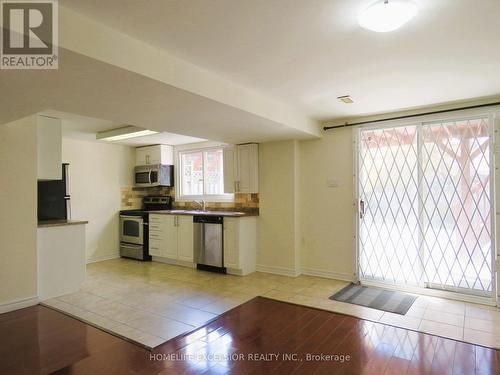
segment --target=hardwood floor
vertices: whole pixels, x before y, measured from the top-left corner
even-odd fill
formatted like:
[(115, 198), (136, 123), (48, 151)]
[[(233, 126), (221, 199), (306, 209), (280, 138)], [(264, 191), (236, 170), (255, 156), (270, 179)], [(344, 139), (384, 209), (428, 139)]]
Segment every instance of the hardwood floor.
[(258, 297), (228, 312), (209, 324), (185, 336), (170, 341), (156, 348), (152, 352), (48, 308), (38, 306), (0, 315), (0, 374), (35, 374), (39, 373), (80, 374), (289, 374), (366, 374), (385, 375), (422, 374), (500, 374), (500, 351), (363, 320), (352, 317)]

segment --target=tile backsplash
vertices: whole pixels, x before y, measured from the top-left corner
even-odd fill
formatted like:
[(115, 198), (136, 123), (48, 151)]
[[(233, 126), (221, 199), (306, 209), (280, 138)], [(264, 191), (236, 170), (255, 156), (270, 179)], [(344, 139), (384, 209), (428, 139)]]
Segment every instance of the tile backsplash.
[[(259, 206), (259, 195), (257, 194), (236, 193), (233, 202), (206, 202), (206, 206), (208, 209), (221, 210), (227, 209), (230, 210), (246, 210), (251, 211), (258, 210)], [(178, 208), (182, 208), (195, 209), (200, 207), (193, 202), (178, 202), (174, 201), (174, 207)]]
[[(176, 208), (200, 208), (193, 202), (175, 202), (175, 191), (174, 188), (162, 187), (145, 188), (131, 187), (125, 187), (121, 189), (121, 205), (122, 209), (140, 209), (142, 206), (142, 198), (146, 196), (150, 196), (169, 195), (174, 197), (174, 201), (173, 206)], [(205, 206), (209, 209), (218, 210), (233, 210), (258, 211), (259, 205), (259, 194), (236, 193), (233, 202), (207, 202)]]
[(138, 209), (142, 208), (142, 198), (146, 196), (162, 196), (166, 195), (175, 196), (174, 188), (164, 187), (151, 187), (147, 188), (131, 187), (121, 187), (121, 209)]

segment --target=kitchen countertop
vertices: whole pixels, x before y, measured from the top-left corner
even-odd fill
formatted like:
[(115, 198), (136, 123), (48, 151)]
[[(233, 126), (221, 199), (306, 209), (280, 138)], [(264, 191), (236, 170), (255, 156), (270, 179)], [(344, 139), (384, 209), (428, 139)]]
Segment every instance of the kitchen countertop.
[(81, 225), (89, 223), (87, 222), (89, 221), (77, 220), (41, 220), (43, 221), (38, 221), (38, 228), (53, 227), (59, 226), (76, 225)]
[(213, 216), (238, 217), (259, 216), (258, 211), (234, 211), (224, 210), (226, 211), (220, 210), (221, 211), (215, 210), (209, 210), (205, 211), (197, 210), (190, 210), (175, 209), (169, 210), (148, 211), (148, 213), (153, 214), (179, 215), (200, 216), (200, 215)]

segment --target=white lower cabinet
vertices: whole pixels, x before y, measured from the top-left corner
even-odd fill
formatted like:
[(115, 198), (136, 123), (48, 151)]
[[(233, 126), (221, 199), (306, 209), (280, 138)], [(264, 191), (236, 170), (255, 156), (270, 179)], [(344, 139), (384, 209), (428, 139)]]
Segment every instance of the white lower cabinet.
[(178, 259), (184, 261), (189, 262), (193, 262), (193, 216), (178, 216), (177, 229), (177, 241)]
[(163, 256), (162, 251), (162, 241), (164, 237), (162, 233), (163, 233), (162, 224), (163, 226), (163, 219), (162, 215), (149, 215), (149, 255), (159, 257)]
[(224, 217), (223, 237), (224, 245), (224, 265), (227, 269), (227, 273), (238, 275), (246, 275), (255, 271), (256, 265), (257, 233), (257, 226), (256, 217)]
[(239, 219), (235, 218), (224, 218), (223, 226), (224, 262), (224, 266), (228, 268), (239, 269), (238, 248), (237, 237), (239, 226)]
[[(193, 244), (193, 216), (183, 215), (149, 214), (149, 252), (156, 260), (182, 264), (193, 263), (194, 259)], [(228, 273), (236, 275), (246, 275), (255, 271), (256, 265), (257, 233), (257, 217), (223, 217), (223, 248), (224, 264)]]
[(165, 215), (164, 221), (162, 227), (164, 237), (162, 243), (161, 249), (164, 257), (172, 259), (177, 259), (178, 255), (178, 233), (177, 224), (178, 216)]
[(150, 235), (149, 242), (149, 255), (159, 257), (163, 256), (162, 252), (161, 251), (161, 241), (156, 239), (152, 239)]
[(189, 262), (193, 261), (193, 216), (182, 216), (158, 214), (149, 214), (149, 252), (151, 256), (166, 258), (170, 260), (179, 260)]

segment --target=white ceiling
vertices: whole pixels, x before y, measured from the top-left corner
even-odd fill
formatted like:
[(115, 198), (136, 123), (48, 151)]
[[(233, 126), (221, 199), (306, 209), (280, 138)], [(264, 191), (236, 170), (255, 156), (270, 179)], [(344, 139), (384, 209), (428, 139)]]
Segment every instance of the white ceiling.
[(166, 84), (139, 74), (73, 52), (59, 47), (59, 70), (0, 70), (0, 87), (6, 88), (6, 95), (0, 95), (0, 125), (36, 113), (44, 112), (48, 109), (96, 119), (106, 119), (103, 123), (112, 126), (126, 124), (147, 129), (228, 143), (261, 142), (288, 139), (303, 139), (303, 132), (266, 118)]
[(41, 114), (52, 117), (59, 118), (62, 120), (62, 125), (63, 137), (82, 140), (118, 144), (132, 146), (142, 146), (155, 144), (180, 145), (206, 141), (206, 139), (199, 138), (166, 132), (161, 132), (157, 134), (110, 142), (96, 140), (96, 134), (103, 131), (110, 130), (125, 126), (127, 124), (120, 124), (109, 121), (58, 111), (52, 110), (41, 111)]
[[(500, 44), (497, 39), (500, 34), (500, 0), (416, 0), (420, 9), (417, 17), (401, 29), (391, 33), (374, 33), (360, 28), (357, 23), (357, 13), (374, 0), (212, 0), (173, 0), (144, 2), (135, 0), (60, 0), (61, 4), (130, 35), (166, 50), (179, 57), (216, 73), (236, 83), (291, 104), (317, 119), (329, 119), (384, 112), (427, 105), (495, 95), (500, 93)], [(350, 105), (339, 103), (335, 97), (350, 94), (356, 102)]]

